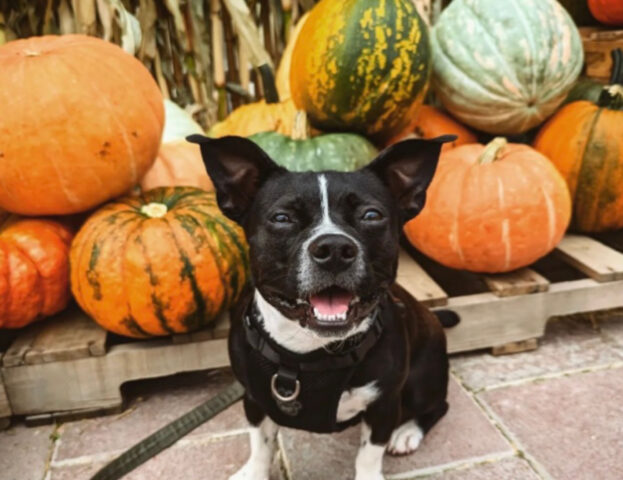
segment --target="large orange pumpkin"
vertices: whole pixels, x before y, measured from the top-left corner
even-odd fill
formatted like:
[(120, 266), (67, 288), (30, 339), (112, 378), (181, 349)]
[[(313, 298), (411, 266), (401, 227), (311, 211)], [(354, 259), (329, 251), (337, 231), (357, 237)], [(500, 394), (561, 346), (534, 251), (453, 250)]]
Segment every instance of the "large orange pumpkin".
[(91, 216), (79, 232), (72, 245), (70, 260), (72, 291), (81, 308), (104, 328), (119, 334), (134, 337), (144, 337), (191, 331), (210, 324), (237, 300), (247, 279), (248, 261), (247, 247), (242, 230), (219, 211), (214, 194), (190, 187), (175, 187), (150, 190), (137, 197), (127, 197), (106, 205)]
[(420, 215), (405, 226), (405, 232), (410, 242), (421, 251), (446, 266), (478, 272), (506, 272), (528, 265), (551, 251), (561, 239), (568, 225), (571, 213), (571, 199), (564, 180), (548, 159), (527, 145), (507, 144), (505, 138), (497, 138), (488, 145), (473, 144), (460, 146), (441, 155), (437, 171), (427, 193), (426, 205)]
[(423, 105), (418, 113), (416, 122), (405, 131), (390, 141), (388, 145), (398, 142), (407, 138), (419, 138), (430, 139), (447, 134), (457, 135), (457, 139), (452, 142), (443, 144), (442, 151), (449, 150), (458, 146), (477, 142), (477, 137), (471, 130), (438, 109), (429, 105)]
[(78, 35), (36, 37), (10, 42), (0, 47), (0, 177), (0, 207), (10, 211), (25, 214), (66, 214), (84, 211), (125, 192), (135, 185), (152, 164), (157, 155), (164, 118), (162, 96), (150, 73), (138, 60), (115, 45), (96, 38)]
[(598, 232), (623, 228), (623, 85), (614, 85), (602, 91), (598, 104), (587, 101), (572, 102), (555, 114), (541, 129), (534, 143), (535, 148), (551, 159), (566, 180), (573, 199), (573, 213), (572, 228), (586, 232)]
[(70, 297), (69, 288), (69, 247), (73, 235), (69, 228), (60, 223), (45, 219), (29, 219), (0, 215), (0, 328), (19, 328), (43, 317), (57, 313), (65, 308)]

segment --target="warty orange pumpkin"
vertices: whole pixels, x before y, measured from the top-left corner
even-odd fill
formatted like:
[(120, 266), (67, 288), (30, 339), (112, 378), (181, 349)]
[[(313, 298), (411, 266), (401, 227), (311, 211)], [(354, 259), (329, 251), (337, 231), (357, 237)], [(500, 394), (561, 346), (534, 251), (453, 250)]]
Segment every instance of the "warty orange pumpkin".
[(52, 315), (59, 312), (65, 308), (70, 298), (69, 285), (69, 249), (73, 233), (67, 226), (53, 220), (20, 218), (13, 216), (0, 215), (0, 328), (19, 328), (43, 317)]
[(561, 239), (568, 225), (571, 213), (571, 199), (564, 180), (548, 159), (527, 145), (508, 144), (504, 138), (497, 138), (486, 146), (478, 144), (463, 145), (442, 154), (433, 180), (427, 192), (426, 205), (420, 214), (405, 226), (406, 236), (415, 247), (438, 262), (452, 268), (491, 273), (510, 271), (528, 265), (551, 251)]
[(104, 328), (119, 334), (134, 337), (144, 337), (188, 332), (210, 324), (236, 301), (247, 280), (248, 262), (247, 246), (242, 230), (219, 211), (214, 194), (190, 187), (173, 187), (152, 189), (138, 197), (127, 197), (106, 205), (92, 215), (82, 227), (72, 245), (70, 258), (72, 291), (81, 308)]
[(573, 212), (572, 229), (585, 232), (598, 232), (623, 228), (623, 85), (614, 85), (602, 90), (598, 103), (587, 101), (579, 101), (568, 104), (558, 112), (541, 128), (533, 146), (550, 159), (566, 180), (573, 199)]
[(10, 42), (0, 47), (0, 127), (0, 208), (27, 215), (68, 214), (88, 210), (109, 199), (124, 193), (137, 183), (156, 158), (163, 126), (164, 114), (162, 96), (156, 82), (141, 62), (115, 45), (97, 38), (80, 35), (34, 37)]

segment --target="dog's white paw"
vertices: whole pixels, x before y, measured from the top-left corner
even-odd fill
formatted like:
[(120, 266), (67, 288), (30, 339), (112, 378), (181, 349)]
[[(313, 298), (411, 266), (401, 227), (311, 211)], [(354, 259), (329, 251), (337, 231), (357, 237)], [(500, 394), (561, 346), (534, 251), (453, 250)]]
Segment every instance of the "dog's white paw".
[(236, 473), (229, 477), (229, 480), (269, 480), (269, 475), (265, 471), (264, 465), (259, 465), (255, 463), (247, 463), (239, 470)]
[(415, 451), (420, 444), (424, 436), (423, 432), (414, 419), (401, 425), (393, 431), (386, 451), (391, 455), (406, 455)]

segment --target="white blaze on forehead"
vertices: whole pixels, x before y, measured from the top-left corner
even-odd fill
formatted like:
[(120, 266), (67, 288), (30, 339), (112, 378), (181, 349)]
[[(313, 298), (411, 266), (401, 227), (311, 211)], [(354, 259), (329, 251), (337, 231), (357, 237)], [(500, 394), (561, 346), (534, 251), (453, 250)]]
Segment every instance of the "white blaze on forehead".
[(309, 291), (310, 275), (314, 266), (309, 254), (309, 246), (320, 236), (333, 234), (342, 235), (348, 238), (358, 246), (358, 253), (356, 263), (356, 268), (359, 272), (364, 269), (361, 251), (361, 245), (359, 241), (339, 226), (335, 224), (330, 215), (328, 178), (323, 174), (318, 174), (317, 179), (320, 199), (321, 215), (320, 222), (310, 229), (310, 234), (302, 244), (299, 256), (298, 281), (299, 291), (304, 292)]
[(322, 224), (333, 225), (330, 216), (329, 208), (328, 189), (328, 183), (325, 175), (319, 175), (318, 179), (319, 189), (321, 196)]

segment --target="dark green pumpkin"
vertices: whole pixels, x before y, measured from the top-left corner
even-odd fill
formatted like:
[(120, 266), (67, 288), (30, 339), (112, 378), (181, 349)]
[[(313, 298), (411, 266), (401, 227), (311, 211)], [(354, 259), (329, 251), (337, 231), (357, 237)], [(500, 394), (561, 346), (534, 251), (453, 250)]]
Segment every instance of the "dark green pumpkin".
[(248, 137), (263, 149), (275, 162), (291, 171), (323, 171), (327, 170), (346, 171), (356, 170), (368, 164), (378, 153), (375, 147), (363, 137), (355, 134), (343, 133), (326, 134), (306, 139), (295, 139), (276, 132), (263, 132)]
[(612, 63), (612, 69), (609, 84), (609, 86), (589, 78), (583, 78), (577, 81), (569, 93), (563, 105), (576, 101), (585, 100), (598, 104), (603, 91), (608, 89), (611, 85), (623, 85), (623, 50), (618, 48), (611, 51)]
[(593, 103), (597, 103), (603, 89), (604, 89), (605, 85), (594, 80), (588, 79), (580, 79), (574, 86), (569, 93), (563, 104), (563, 105), (580, 100), (586, 100)]

